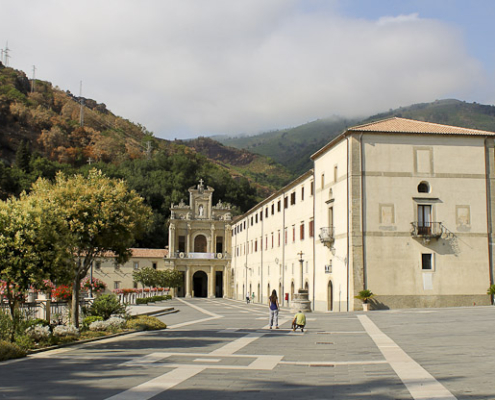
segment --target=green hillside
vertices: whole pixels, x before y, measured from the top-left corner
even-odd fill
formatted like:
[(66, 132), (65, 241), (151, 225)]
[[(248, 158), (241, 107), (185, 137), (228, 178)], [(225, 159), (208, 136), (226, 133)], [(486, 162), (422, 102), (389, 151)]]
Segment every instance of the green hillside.
[(254, 136), (232, 137), (216, 137), (217, 140), (226, 145), (243, 149), (270, 157), (284, 166), (297, 176), (307, 171), (312, 165), (309, 157), (315, 152), (344, 131), (349, 127), (395, 116), (423, 121), (476, 129), (495, 131), (495, 106), (464, 102), (457, 100), (449, 99), (413, 105), (374, 115), (364, 119), (342, 119), (336, 118), (319, 120), (290, 129), (268, 132)]

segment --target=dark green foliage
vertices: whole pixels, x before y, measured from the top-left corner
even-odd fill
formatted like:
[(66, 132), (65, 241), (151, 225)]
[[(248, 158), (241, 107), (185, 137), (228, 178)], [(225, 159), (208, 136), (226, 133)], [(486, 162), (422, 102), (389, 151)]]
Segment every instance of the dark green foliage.
[(92, 316), (97, 316), (102, 317), (104, 321), (109, 318), (112, 314), (116, 314), (121, 315), (125, 313), (125, 306), (120, 304), (117, 296), (113, 294), (102, 294), (96, 298), (91, 306), (88, 310), (88, 313)]
[(30, 167), (31, 153), (29, 147), (29, 143), (22, 139), (17, 150), (16, 155), (15, 162), (15, 166), (24, 172), (29, 173), (30, 171)]

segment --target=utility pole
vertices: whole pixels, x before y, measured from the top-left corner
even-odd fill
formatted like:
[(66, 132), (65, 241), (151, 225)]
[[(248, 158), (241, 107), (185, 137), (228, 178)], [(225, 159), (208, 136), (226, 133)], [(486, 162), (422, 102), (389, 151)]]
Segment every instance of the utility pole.
[(147, 159), (150, 160), (151, 158), (152, 152), (153, 150), (151, 141), (147, 141), (146, 143), (146, 147), (145, 152)]
[(35, 90), (35, 74), (36, 68), (34, 64), (33, 67), (33, 75), (32, 79), (31, 92), (33, 93)]
[(83, 127), (84, 123), (84, 100), (82, 96), (82, 81), (80, 81), (80, 126)]
[(8, 42), (6, 42), (6, 47), (3, 52), (4, 54), (5, 63), (4, 61), (5, 66), (7, 66), (9, 65), (9, 61), (8, 60), (10, 57), (9, 53), (10, 49), (8, 47)]

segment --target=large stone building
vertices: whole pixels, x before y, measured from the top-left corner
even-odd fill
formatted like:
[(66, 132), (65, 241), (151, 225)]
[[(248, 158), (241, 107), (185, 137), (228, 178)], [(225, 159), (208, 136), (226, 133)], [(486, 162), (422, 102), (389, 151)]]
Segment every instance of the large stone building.
[(234, 279), (233, 296), (241, 300), (247, 292), (254, 293), (258, 301), (266, 302), (270, 291), (275, 288), (291, 301), (291, 294), (300, 287), (308, 288), (313, 309), (324, 311), (350, 311), (361, 308), (361, 304), (355, 297), (361, 289), (370, 289), (375, 295), (374, 307), (386, 308), (456, 306), (490, 303), (486, 290), (493, 282), (493, 226), (495, 222), (494, 159), (494, 133), (397, 118), (393, 118), (348, 129), (312, 156), (314, 168), (234, 221), (232, 247)]
[(231, 297), (231, 258), (230, 254), (231, 242), (231, 214), (230, 205), (219, 202), (213, 206), (213, 195), (214, 189), (204, 186), (202, 179), (197, 187), (189, 188), (189, 205), (182, 201), (177, 205), (172, 204), (169, 231), (169, 255), (165, 262), (165, 268), (174, 268), (184, 273), (184, 285), (177, 295), (188, 297)]

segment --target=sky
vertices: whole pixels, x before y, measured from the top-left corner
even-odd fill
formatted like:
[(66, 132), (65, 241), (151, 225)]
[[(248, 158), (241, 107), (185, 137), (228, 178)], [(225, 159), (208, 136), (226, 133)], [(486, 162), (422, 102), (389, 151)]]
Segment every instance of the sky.
[(320, 118), (339, 117), (363, 117), (403, 106), (449, 98), (495, 105), (495, 0), (130, 0), (0, 0), (0, 48), (9, 47), (9, 66), (22, 70), (31, 78), (36, 66), (35, 77), (78, 95), (82, 86), (82, 95), (104, 104), (114, 113), (144, 126), (158, 137), (171, 140), (216, 135), (253, 134), (300, 125)]

